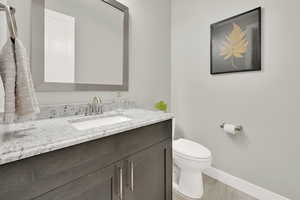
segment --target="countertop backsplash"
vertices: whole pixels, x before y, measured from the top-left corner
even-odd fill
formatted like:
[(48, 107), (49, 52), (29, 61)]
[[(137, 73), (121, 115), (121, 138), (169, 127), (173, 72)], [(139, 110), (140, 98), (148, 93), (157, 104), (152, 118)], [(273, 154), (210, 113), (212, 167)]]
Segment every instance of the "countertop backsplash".
[[(84, 115), (86, 109), (88, 105), (88, 103), (71, 103), (69, 104), (49, 105), (44, 105), (40, 106), (41, 111), (34, 120), (50, 119), (55, 118), (74, 116)], [(137, 108), (137, 106), (135, 102), (127, 99), (120, 99), (116, 100), (109, 100), (102, 103), (104, 113), (105, 112), (110, 111), (118, 109), (124, 109)], [(3, 117), (3, 113), (0, 113), (0, 123), (2, 123)]]

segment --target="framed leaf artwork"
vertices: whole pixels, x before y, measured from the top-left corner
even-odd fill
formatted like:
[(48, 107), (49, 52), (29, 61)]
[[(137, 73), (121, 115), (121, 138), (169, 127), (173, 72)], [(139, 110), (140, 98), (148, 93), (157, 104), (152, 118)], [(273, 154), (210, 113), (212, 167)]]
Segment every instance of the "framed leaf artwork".
[(211, 25), (211, 74), (217, 74), (237, 72), (250, 71), (257, 71), (261, 70), (261, 9), (260, 7), (249, 11), (235, 16), (221, 21)]

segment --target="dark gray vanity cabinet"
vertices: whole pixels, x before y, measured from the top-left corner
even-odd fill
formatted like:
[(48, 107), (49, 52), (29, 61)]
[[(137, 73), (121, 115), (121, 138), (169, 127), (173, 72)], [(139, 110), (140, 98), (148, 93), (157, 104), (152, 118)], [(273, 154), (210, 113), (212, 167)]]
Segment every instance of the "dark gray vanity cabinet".
[(119, 177), (116, 172), (117, 168), (121, 170), (121, 163), (118, 163), (84, 176), (58, 188), (54, 190), (35, 198), (35, 200), (118, 200), (119, 198), (120, 191), (116, 191), (119, 186), (120, 182), (118, 182)]
[(36, 156), (4, 165), (0, 165), (0, 200), (172, 200), (172, 121), (169, 120), (96, 140)]
[(171, 180), (172, 172), (167, 170), (171, 167), (171, 160), (169, 159), (172, 155), (169, 147), (170, 141), (165, 142), (154, 146), (144, 151), (142, 151), (128, 158), (127, 164), (128, 166), (127, 178), (128, 184), (128, 188), (126, 186), (125, 199), (132, 200), (163, 200), (170, 199), (170, 190), (167, 189), (171, 186)]

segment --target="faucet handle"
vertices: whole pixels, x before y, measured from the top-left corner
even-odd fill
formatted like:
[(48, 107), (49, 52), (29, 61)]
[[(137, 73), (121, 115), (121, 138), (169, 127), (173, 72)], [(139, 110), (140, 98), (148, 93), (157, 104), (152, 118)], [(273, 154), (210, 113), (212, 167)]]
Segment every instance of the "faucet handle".
[(98, 114), (103, 114), (103, 101), (100, 96), (99, 98), (98, 96), (99, 101), (98, 110)]

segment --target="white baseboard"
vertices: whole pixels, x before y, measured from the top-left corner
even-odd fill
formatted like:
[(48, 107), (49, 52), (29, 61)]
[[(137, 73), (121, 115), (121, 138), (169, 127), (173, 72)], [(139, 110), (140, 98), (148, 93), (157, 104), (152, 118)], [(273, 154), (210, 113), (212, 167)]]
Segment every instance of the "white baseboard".
[(287, 198), (258, 186), (241, 179), (233, 176), (227, 173), (212, 167), (210, 168), (205, 170), (204, 173), (205, 174), (221, 182), (234, 188), (251, 196), (260, 200), (291, 200)]

